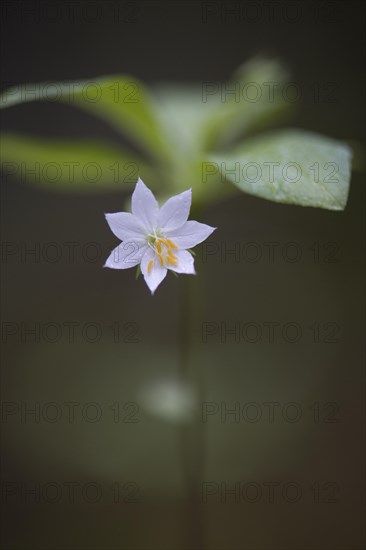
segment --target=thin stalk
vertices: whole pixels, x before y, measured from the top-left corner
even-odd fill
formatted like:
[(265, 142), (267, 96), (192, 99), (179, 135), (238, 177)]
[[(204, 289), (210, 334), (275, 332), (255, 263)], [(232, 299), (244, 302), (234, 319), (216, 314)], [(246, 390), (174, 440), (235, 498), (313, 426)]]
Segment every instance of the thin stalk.
[(199, 282), (200, 273), (198, 277), (190, 276), (181, 276), (181, 296), (180, 353), (179, 374), (182, 383), (193, 387), (198, 404), (198, 408), (194, 417), (190, 422), (181, 426), (181, 437), (184, 477), (187, 487), (188, 515), (190, 519), (190, 526), (191, 536), (194, 548), (203, 549), (205, 544), (203, 509), (201, 501), (201, 484), (204, 476), (205, 456), (204, 425), (201, 418), (201, 410), (204, 399), (204, 382), (202, 368), (195, 351), (197, 346), (197, 331), (199, 327), (195, 326), (196, 318), (200, 319), (202, 315), (202, 295)]

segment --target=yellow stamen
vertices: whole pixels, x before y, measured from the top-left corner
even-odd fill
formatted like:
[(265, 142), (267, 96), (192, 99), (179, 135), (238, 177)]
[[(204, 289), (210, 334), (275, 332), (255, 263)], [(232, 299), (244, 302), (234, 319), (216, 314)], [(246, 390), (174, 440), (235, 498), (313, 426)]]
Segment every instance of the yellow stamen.
[(167, 253), (168, 257), (169, 257), (173, 260), (177, 261), (177, 258), (174, 253), (170, 250), (169, 249)]
[(176, 256), (169, 250), (168, 253), (166, 260), (167, 263), (173, 265), (173, 266), (177, 266), (178, 264), (178, 260)]
[(172, 241), (170, 239), (166, 239), (166, 241), (168, 244), (168, 246), (174, 250), (178, 250), (178, 246)]
[[(174, 266), (178, 266), (178, 260), (177, 256), (173, 252), (173, 250), (177, 250), (180, 248), (171, 240), (163, 237), (159, 237), (154, 240), (153, 247), (160, 263), (162, 267), (170, 265)], [(150, 273), (152, 268), (153, 261), (151, 259), (148, 264), (148, 273)]]
[(153, 259), (149, 260), (147, 269), (148, 273), (149, 274), (150, 274), (153, 266), (153, 260), (151, 260)]

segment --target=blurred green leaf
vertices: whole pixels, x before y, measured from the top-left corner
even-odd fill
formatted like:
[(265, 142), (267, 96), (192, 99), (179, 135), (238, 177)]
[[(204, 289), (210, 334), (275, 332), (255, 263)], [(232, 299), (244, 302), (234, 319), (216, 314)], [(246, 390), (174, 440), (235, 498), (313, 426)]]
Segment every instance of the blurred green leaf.
[(198, 151), (202, 150), (203, 144), (203, 136), (204, 126), (215, 112), (215, 108), (218, 103), (218, 97), (214, 98), (210, 97), (208, 102), (203, 102), (202, 90), (202, 86), (181, 84), (177, 85), (169, 84), (162, 84), (155, 87), (153, 91), (156, 98), (156, 102), (159, 119), (162, 125), (171, 145), (175, 144), (174, 151), (177, 156), (192, 155), (197, 155)]
[(293, 102), (289, 101), (290, 92), (285, 88), (288, 84), (288, 71), (278, 60), (255, 57), (238, 68), (229, 82), (220, 84), (212, 82), (204, 83), (202, 93), (203, 102), (216, 102), (214, 113), (207, 123), (205, 130), (205, 148), (208, 151), (213, 149), (218, 150), (234, 145), (241, 137), (275, 124), (287, 118), (294, 106)]
[(167, 185), (163, 195), (166, 199), (171, 194), (178, 193), (190, 187), (193, 187), (193, 201), (205, 200), (205, 193), (201, 194), (201, 179), (201, 171), (204, 143), (204, 129), (208, 119), (214, 112), (214, 106), (212, 101), (206, 103), (202, 103), (202, 86), (181, 84), (161, 84), (154, 87), (153, 91), (155, 96), (159, 120), (171, 149), (172, 161), (166, 164), (164, 170)]
[(343, 210), (347, 202), (351, 171), (351, 150), (347, 145), (319, 135), (299, 130), (284, 130), (247, 140), (235, 150), (227, 154), (212, 154), (209, 159), (215, 163), (215, 172), (210, 165), (211, 174), (220, 170), (223, 177), (234, 183), (241, 190), (253, 195), (277, 202), (324, 208), (332, 210)]
[[(150, 94), (139, 81), (131, 77), (114, 75), (89, 81), (29, 84), (8, 89), (0, 97), (0, 107), (4, 108), (21, 103), (33, 101), (63, 102), (86, 110), (104, 119), (145, 149), (155, 162), (153, 167), (126, 151), (96, 143), (39, 140), (7, 134), (2, 139), (2, 157), (6, 172), (53, 188), (94, 189), (134, 184), (139, 174), (162, 197), (193, 187), (195, 204), (203, 204), (235, 192), (235, 188), (227, 184), (231, 180), (240, 190), (274, 201), (340, 210), (345, 207), (349, 188), (351, 152), (349, 147), (336, 141), (303, 131), (290, 130), (253, 137), (257, 132), (283, 119), (293, 106), (287, 86), (291, 86), (287, 71), (278, 60), (257, 57), (242, 65), (228, 83), (204, 82), (200, 85), (159, 85), (154, 88), (154, 94)], [(238, 149), (232, 147), (239, 142)]]
[(112, 75), (89, 81), (27, 84), (7, 89), (0, 97), (0, 108), (5, 108), (21, 103), (35, 101), (62, 102), (82, 108), (104, 119), (118, 130), (134, 140), (152, 154), (160, 159), (165, 159), (169, 157), (169, 149), (168, 144), (164, 139), (156, 114), (156, 110), (153, 98), (141, 82), (134, 78), (127, 76)]
[(119, 148), (93, 142), (46, 140), (40, 140), (12, 134), (3, 134), (1, 138), (1, 154), (3, 171), (6, 177), (14, 177), (21, 181), (26, 181), (34, 184), (45, 185), (49, 189), (75, 191), (88, 190), (123, 189), (133, 187), (139, 175), (149, 181), (151, 172), (151, 168), (136, 157)]

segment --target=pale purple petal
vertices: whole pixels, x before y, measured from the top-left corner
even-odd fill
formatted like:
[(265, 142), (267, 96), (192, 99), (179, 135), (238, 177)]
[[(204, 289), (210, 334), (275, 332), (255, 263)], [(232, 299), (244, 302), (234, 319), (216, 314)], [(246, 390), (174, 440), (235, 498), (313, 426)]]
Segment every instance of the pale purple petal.
[(109, 213), (105, 214), (106, 219), (112, 232), (122, 241), (145, 239), (146, 233), (144, 227), (137, 217), (130, 213), (126, 212), (120, 212), (116, 213)]
[(208, 237), (216, 228), (210, 226), (196, 221), (187, 221), (181, 228), (174, 230), (165, 232), (165, 236), (172, 240), (178, 247), (183, 249), (192, 248), (207, 239)]
[(138, 178), (135, 189), (132, 195), (132, 199), (131, 203), (132, 209), (132, 213), (138, 218), (145, 228), (149, 231), (153, 230), (157, 224), (159, 208), (158, 203), (150, 189), (146, 186), (140, 178)]
[(125, 241), (115, 248), (110, 255), (103, 266), (114, 269), (128, 269), (133, 267), (139, 264), (147, 249), (148, 249), (148, 245), (144, 243), (132, 241)]
[(186, 250), (179, 250), (174, 252), (174, 253), (177, 258), (178, 262), (176, 266), (169, 265), (169, 269), (170, 269), (178, 273), (185, 274), (196, 274), (194, 266), (194, 259), (192, 255)]
[[(141, 263), (141, 271), (144, 277), (145, 281), (151, 292), (153, 295), (157, 288), (166, 276), (167, 272), (167, 268), (161, 265), (154, 251), (150, 248), (148, 248), (143, 257)], [(152, 259), (153, 265), (149, 274), (148, 269), (149, 263)]]
[(164, 203), (159, 212), (158, 223), (159, 228), (163, 230), (163, 232), (176, 229), (182, 226), (187, 221), (191, 205), (192, 193), (191, 189), (188, 190), (170, 198)]

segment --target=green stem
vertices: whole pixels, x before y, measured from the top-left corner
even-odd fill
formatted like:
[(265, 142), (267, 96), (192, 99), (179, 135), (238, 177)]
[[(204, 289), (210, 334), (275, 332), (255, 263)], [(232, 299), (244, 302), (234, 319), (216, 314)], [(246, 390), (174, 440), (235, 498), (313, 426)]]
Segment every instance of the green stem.
[(197, 346), (197, 328), (194, 321), (201, 316), (201, 307), (202, 289), (200, 288), (198, 276), (182, 276), (181, 281), (182, 286), (181, 303), (181, 343), (179, 372), (182, 383), (193, 387), (198, 403), (198, 409), (193, 419), (188, 423), (183, 425), (181, 429), (182, 454), (183, 460), (184, 478), (187, 485), (188, 496), (187, 501), (188, 506), (187, 511), (190, 520), (192, 541), (194, 548), (204, 549), (204, 525), (201, 498), (201, 485), (204, 475), (205, 457), (204, 426), (201, 419), (201, 410), (204, 399), (204, 383), (201, 365), (197, 360), (195, 350)]

